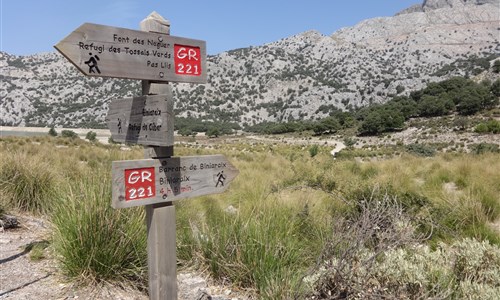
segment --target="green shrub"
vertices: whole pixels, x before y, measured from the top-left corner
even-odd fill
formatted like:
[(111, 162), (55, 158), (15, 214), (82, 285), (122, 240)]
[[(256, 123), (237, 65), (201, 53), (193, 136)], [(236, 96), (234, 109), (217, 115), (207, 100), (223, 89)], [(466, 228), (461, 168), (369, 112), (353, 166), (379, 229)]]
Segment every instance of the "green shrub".
[(406, 146), (406, 148), (407, 152), (421, 156), (428, 157), (430, 157), (435, 155), (436, 151), (435, 149), (429, 146), (423, 144), (419, 144), (413, 143), (415, 144), (410, 144)]
[(351, 137), (346, 137), (343, 139), (343, 143), (344, 143), (346, 147), (352, 147), (356, 144), (357, 140)]
[(485, 122), (481, 123), (476, 126), (474, 130), (477, 133), (491, 133), (496, 134), (500, 133), (500, 121), (499, 121), (492, 119)]
[(61, 132), (61, 136), (65, 138), (69, 138), (73, 139), (78, 138), (78, 134), (75, 132), (71, 130), (62, 130)]
[(189, 128), (183, 127), (178, 130), (178, 134), (180, 134), (182, 136), (189, 136), (193, 135), (194, 131), (193, 131)]
[(326, 266), (322, 266), (314, 275), (306, 279), (312, 281), (314, 291), (310, 294), (318, 296), (314, 299), (332, 299), (320, 295), (340, 295), (344, 298), (369, 299), (383, 299), (387, 298), (410, 299), (497, 299), (500, 292), (500, 248), (493, 246), (486, 242), (481, 242), (471, 239), (464, 239), (451, 245), (441, 244), (434, 250), (427, 246), (416, 246), (408, 245), (407, 247), (391, 249), (381, 254), (365, 248), (351, 249), (354, 254), (347, 256), (334, 256)]
[(319, 146), (315, 144), (316, 145), (312, 145), (309, 149), (309, 151), (310, 157), (314, 157), (318, 154), (319, 150)]
[(478, 124), (474, 129), (474, 132), (479, 133), (487, 133), (489, 132), (489, 128), (488, 128), (487, 124), (483, 123)]
[(479, 154), (487, 153), (489, 152), (494, 153), (498, 153), (500, 152), (499, 145), (490, 143), (482, 143), (478, 144), (475, 144), (471, 146), (472, 153)]
[(95, 132), (91, 131), (89, 131), (86, 135), (86, 139), (90, 141), (91, 142), (95, 142), (97, 139), (97, 134)]
[(221, 135), (222, 134), (220, 129), (216, 127), (212, 127), (210, 128), (206, 131), (206, 135), (209, 137), (215, 138)]
[(49, 133), (48, 131), (49, 136), (53, 136), (54, 137), (58, 135), (54, 127), (52, 127), (49, 129)]

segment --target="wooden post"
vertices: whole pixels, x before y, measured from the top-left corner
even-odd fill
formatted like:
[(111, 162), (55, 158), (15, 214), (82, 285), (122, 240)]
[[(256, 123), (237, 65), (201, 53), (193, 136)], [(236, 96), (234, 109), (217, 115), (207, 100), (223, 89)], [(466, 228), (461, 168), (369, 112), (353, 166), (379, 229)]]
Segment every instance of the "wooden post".
[[(172, 202), (150, 205), (145, 205), (148, 239), (147, 243), (148, 253), (149, 293), (150, 300), (177, 300), (176, 251), (176, 236), (175, 207)], [(147, 95), (152, 94), (165, 95), (165, 100), (167, 103), (167, 116), (173, 116), (173, 102), (171, 85), (165, 84), (155, 84), (143, 79), (142, 84), (142, 94)], [(145, 19), (140, 24), (140, 29), (144, 31), (170, 34), (170, 23), (154, 11)], [(173, 117), (167, 119), (167, 126), (169, 131), (167, 140), (171, 142), (171, 146), (159, 147), (150, 147), (146, 148), (144, 154), (146, 158), (163, 158), (173, 156), (173, 144), (174, 140), (173, 129)]]

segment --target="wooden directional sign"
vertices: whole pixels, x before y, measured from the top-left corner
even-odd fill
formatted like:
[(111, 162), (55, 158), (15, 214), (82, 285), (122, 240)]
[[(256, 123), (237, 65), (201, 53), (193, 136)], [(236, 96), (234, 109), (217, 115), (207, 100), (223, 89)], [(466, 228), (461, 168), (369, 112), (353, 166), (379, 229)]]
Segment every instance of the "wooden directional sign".
[(148, 159), (128, 161), (113, 161), (112, 166), (112, 176), (113, 180), (112, 195), (112, 207), (117, 208), (122, 208), (167, 202), (204, 195), (219, 193), (225, 191), (232, 180), (238, 175), (239, 171), (222, 155), (209, 155), (205, 156), (196, 156), (176, 157), (160, 159)]
[(145, 96), (121, 99), (115, 99), (110, 102), (109, 109), (106, 121), (111, 132), (112, 139), (117, 142), (126, 143), (131, 143), (154, 146), (172, 146), (174, 141), (170, 138), (169, 131), (173, 130), (172, 120), (174, 116), (169, 114), (166, 98), (172, 95), (156, 95), (154, 96)]
[(140, 31), (94, 24), (84, 23), (54, 47), (62, 54), (84, 74), (90, 76), (125, 78), (155, 81), (160, 82), (164, 81), (198, 83), (206, 83), (207, 79), (206, 54), (206, 45), (204, 41), (172, 36), (164, 34)]

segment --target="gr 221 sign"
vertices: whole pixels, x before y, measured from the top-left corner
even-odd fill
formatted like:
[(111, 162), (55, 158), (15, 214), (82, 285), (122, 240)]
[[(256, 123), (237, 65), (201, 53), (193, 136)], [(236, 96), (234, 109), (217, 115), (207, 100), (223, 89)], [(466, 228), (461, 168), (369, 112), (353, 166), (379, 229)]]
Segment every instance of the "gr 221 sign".
[(113, 189), (112, 194), (112, 207), (117, 208), (122, 208), (167, 202), (204, 195), (220, 193), (226, 190), (231, 182), (240, 172), (222, 155), (206, 155), (204, 156), (194, 156), (136, 160), (128, 161), (113, 161), (112, 166)]
[(200, 47), (195, 47), (175, 44), (174, 47), (174, 51), (175, 55), (174, 59), (175, 69), (175, 73), (181, 75), (196, 76), (200, 76), (202, 69), (201, 60), (201, 56)]
[(129, 169), (125, 170), (125, 201), (133, 200), (137, 200), (141, 199), (154, 197), (156, 195), (155, 180), (155, 171), (153, 167), (148, 168), (134, 169)]
[(172, 36), (160, 33), (140, 31), (88, 23), (84, 23), (56, 45), (54, 47), (83, 73), (88, 76), (95, 76), (147, 80), (161, 82), (168, 82), (207, 83), (206, 53), (206, 45), (205, 41)]

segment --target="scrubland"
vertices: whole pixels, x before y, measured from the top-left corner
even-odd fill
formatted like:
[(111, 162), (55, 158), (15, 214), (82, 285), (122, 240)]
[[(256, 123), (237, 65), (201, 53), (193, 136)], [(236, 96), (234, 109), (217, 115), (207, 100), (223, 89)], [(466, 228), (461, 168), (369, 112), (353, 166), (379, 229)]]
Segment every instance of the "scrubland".
[[(221, 140), (208, 146), (193, 143), (175, 146), (175, 156), (223, 154), (241, 171), (226, 193), (176, 201), (178, 268), (195, 269), (217, 280), (245, 290), (261, 299), (409, 298), (495, 299), (500, 293), (500, 153), (436, 153), (426, 157), (403, 145), (398, 148), (379, 148), (374, 155), (347, 147), (334, 160), (328, 147), (316, 146), (313, 151), (310, 146), (245, 141), (242, 137), (235, 142)], [(0, 208), (10, 213), (24, 213), (47, 216), (53, 225), (49, 251), (58, 260), (61, 273), (73, 280), (88, 284), (101, 281), (116, 282), (126, 280), (141, 290), (147, 286), (146, 230), (144, 208), (111, 209), (111, 161), (141, 159), (143, 155), (142, 147), (98, 144), (76, 139), (58, 137), (0, 138)]]

